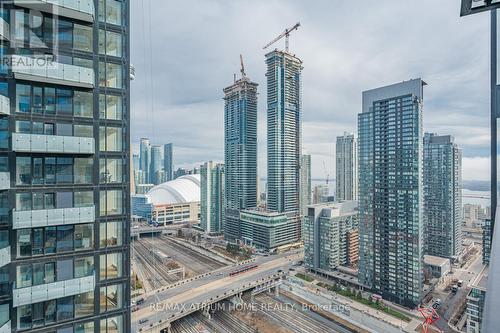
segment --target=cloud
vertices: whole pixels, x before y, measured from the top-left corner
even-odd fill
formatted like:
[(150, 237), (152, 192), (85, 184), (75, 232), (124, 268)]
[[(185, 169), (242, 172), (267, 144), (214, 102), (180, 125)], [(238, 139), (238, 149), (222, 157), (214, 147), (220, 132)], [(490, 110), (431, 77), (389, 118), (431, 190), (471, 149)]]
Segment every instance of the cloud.
[(490, 157), (463, 157), (463, 180), (477, 180), (490, 181)]
[[(489, 21), (486, 13), (460, 19), (457, 0), (441, 0), (437, 6), (434, 0), (408, 1), (337, 1), (263, 0), (241, 1), (205, 0), (152, 0), (131, 2), (132, 28), (131, 44), (132, 61), (136, 67), (137, 79), (132, 82), (132, 141), (137, 142), (140, 137), (150, 137), (155, 144), (174, 142), (176, 164), (193, 164), (199, 161), (223, 159), (223, 88), (232, 83), (234, 73), (239, 73), (239, 53), (243, 54), (247, 74), (259, 84), (259, 174), (265, 177), (266, 161), (266, 94), (264, 52), (261, 47), (299, 19), (302, 25), (290, 38), (290, 49), (304, 61), (303, 82), (303, 149), (312, 155), (312, 177), (325, 177), (324, 162), (330, 175), (334, 175), (333, 154), (335, 137), (346, 131), (356, 132), (357, 115), (361, 110), (361, 91), (421, 76), (428, 84), (425, 89), (424, 126), (426, 131), (455, 135), (457, 144), (464, 148), (464, 157), (488, 157), (489, 96)], [(464, 178), (472, 179), (476, 174), (464, 169)], [(282, 40), (275, 46), (284, 47)], [(149, 33), (149, 16), (152, 29)]]

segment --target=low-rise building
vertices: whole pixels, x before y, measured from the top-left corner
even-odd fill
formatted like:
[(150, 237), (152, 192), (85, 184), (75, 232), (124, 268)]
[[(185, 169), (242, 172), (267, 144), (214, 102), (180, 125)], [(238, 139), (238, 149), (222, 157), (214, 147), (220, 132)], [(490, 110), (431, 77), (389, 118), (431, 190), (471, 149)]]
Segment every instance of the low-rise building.
[(287, 214), (257, 209), (251, 209), (249, 210), (242, 210), (240, 213), (241, 239), (248, 245), (254, 246), (259, 249), (270, 250), (275, 249), (278, 247), (292, 243), (296, 241), (296, 233), (293, 228), (290, 228), (289, 223), (291, 223)]
[(477, 277), (472, 284), (472, 288), (467, 297), (467, 306), (466, 310), (467, 318), (467, 333), (479, 333), (481, 332), (483, 313), (485, 301), (486, 290), (488, 274), (488, 267), (486, 266)]
[(147, 194), (132, 196), (132, 214), (139, 217), (149, 219), (161, 225), (189, 222), (199, 222), (200, 216), (200, 174), (196, 175), (189, 175), (183, 176), (171, 181), (154, 186)]
[(449, 258), (446, 258), (428, 255), (424, 255), (424, 272), (428, 275), (428, 279), (433, 278), (441, 279), (451, 271), (451, 263)]
[(358, 232), (359, 214), (357, 201), (345, 201), (343, 202), (312, 205), (308, 206), (308, 214), (304, 219), (303, 226), (304, 252), (304, 261), (307, 268), (311, 270), (321, 270), (330, 271), (335, 269), (339, 266), (345, 266), (352, 265), (358, 261)]

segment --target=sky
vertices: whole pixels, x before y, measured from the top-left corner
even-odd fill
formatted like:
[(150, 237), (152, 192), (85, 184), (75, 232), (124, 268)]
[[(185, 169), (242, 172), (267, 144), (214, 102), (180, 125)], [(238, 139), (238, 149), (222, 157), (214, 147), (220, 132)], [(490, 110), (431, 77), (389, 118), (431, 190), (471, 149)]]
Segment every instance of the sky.
[[(334, 147), (335, 139), (345, 131), (357, 133), (357, 114), (361, 112), (361, 91), (420, 77), (428, 84), (424, 89), (424, 130), (444, 135), (451, 134), (463, 151), (463, 180), (489, 180), (489, 14), (485, 13), (459, 18), (459, 0), (387, 0), (365, 1), (317, 0), (133, 0), (131, 4), (131, 58), (136, 70), (136, 78), (131, 84), (131, 140), (136, 153), (140, 137), (149, 137), (153, 144), (174, 143), (174, 162), (176, 167), (193, 167), (210, 160), (224, 161), (223, 124), (223, 88), (232, 84), (234, 73), (240, 74), (239, 54), (243, 55), (247, 76), (259, 84), (258, 133), (259, 176), (266, 177), (266, 112), (265, 51), (261, 48), (287, 28), (300, 21), (301, 27), (290, 35), (290, 51), (303, 60), (303, 121), (302, 125), (303, 153), (312, 154), (312, 178), (335, 178)], [(284, 49), (284, 40), (272, 46)]]

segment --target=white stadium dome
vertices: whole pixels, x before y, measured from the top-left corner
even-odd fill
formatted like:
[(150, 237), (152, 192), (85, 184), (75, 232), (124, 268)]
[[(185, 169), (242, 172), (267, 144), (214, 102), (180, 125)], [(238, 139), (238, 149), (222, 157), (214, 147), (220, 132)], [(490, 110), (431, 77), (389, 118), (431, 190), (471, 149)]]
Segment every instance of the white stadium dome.
[(194, 202), (200, 202), (200, 174), (195, 174), (193, 175), (188, 175), (182, 176), (174, 180), (160, 184), (152, 188), (146, 195), (150, 198), (150, 202), (155, 205), (170, 204), (176, 204)]

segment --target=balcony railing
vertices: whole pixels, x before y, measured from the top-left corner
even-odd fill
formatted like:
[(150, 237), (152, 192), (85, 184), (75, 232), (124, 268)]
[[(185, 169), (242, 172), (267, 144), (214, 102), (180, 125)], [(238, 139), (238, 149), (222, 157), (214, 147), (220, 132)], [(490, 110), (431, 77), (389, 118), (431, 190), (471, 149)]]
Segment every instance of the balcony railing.
[(9, 25), (4, 19), (0, 18), (0, 39), (2, 40), (6, 40), (10, 39), (10, 30)]
[(0, 172), (0, 190), (6, 190), (10, 189), (10, 173), (8, 172)]
[(3, 267), (11, 262), (11, 251), (10, 246), (6, 246), (6, 247), (0, 249), (0, 268)]
[(93, 291), (95, 286), (95, 279), (93, 275), (87, 277), (77, 278), (64, 281), (60, 281), (41, 285), (16, 289), (13, 290), (13, 307), (36, 303), (64, 297), (71, 296), (91, 291)]
[(0, 115), (10, 115), (10, 99), (7, 97), (3, 95), (0, 95)]
[(90, 206), (88, 207), (67, 208), (53, 209), (32, 210), (24, 211), (13, 211), (13, 218), (12, 229), (18, 229), (39, 227), (61, 225), (69, 225), (94, 222), (95, 220), (95, 206)]
[(95, 149), (94, 138), (67, 136), (46, 135), (30, 134), (12, 133), (12, 150), (18, 152), (32, 152), (70, 154), (94, 154)]
[(14, 0), (14, 3), (19, 6), (38, 10), (60, 16), (83, 20), (89, 22), (93, 22), (95, 10), (93, 0)]
[(11, 321), (9, 320), (0, 327), (0, 333), (10, 333), (12, 332), (11, 327)]
[(93, 69), (74, 65), (59, 63), (46, 58), (38, 58), (15, 55), (11, 55), (11, 67), (15, 77), (17, 78), (40, 82), (57, 84), (89, 88), (93, 88), (95, 79)]

